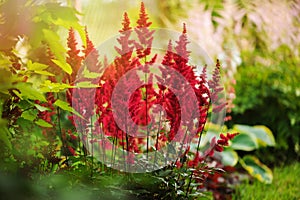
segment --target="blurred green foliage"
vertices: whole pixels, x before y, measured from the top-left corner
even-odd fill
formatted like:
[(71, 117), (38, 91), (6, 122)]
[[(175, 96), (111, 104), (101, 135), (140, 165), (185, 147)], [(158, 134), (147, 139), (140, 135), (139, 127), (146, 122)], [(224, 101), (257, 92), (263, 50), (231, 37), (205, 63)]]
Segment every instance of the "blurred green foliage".
[(292, 50), (286, 46), (282, 46), (275, 51), (268, 54), (266, 52), (256, 51), (253, 53), (248, 52), (243, 54), (243, 62), (236, 74), (236, 95), (233, 121), (237, 123), (260, 124), (262, 123), (268, 126), (273, 132), (275, 136), (277, 144), (275, 148), (269, 153), (267, 158), (269, 162), (275, 162), (279, 163), (286, 160), (299, 159), (300, 154), (299, 145), (300, 140), (299, 136), (300, 130), (300, 68), (299, 58), (292, 56)]

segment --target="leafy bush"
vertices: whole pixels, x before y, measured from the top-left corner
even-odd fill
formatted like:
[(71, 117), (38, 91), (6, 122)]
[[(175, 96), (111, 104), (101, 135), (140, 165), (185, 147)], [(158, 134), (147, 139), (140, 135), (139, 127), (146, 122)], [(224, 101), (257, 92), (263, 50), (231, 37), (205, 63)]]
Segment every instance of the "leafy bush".
[(235, 76), (237, 81), (235, 88), (237, 97), (234, 102), (235, 103), (233, 123), (246, 123), (254, 125), (263, 123), (271, 129), (275, 136), (277, 144), (275, 148), (270, 150), (266, 159), (270, 162), (279, 164), (281, 162), (295, 159), (299, 159), (300, 153), (299, 143), (300, 121), (300, 103), (299, 99), (300, 95), (300, 81), (299, 58), (293, 57), (289, 47), (283, 46), (272, 53), (261, 57), (262, 53), (255, 53), (250, 55), (250, 53), (244, 55), (243, 62)]

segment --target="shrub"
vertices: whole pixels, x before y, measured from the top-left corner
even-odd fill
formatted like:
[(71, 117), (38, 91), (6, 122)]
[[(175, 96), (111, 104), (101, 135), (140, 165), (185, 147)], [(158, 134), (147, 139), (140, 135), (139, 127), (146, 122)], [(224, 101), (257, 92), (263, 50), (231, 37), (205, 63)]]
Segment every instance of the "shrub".
[(260, 52), (260, 56), (254, 52), (254, 55), (244, 54), (243, 62), (235, 76), (236, 80), (236, 84), (235, 88), (237, 97), (234, 102), (235, 103), (233, 123), (245, 123), (254, 125), (263, 123), (271, 129), (275, 136), (277, 144), (275, 148), (270, 150), (266, 159), (270, 162), (279, 164), (280, 162), (298, 159), (300, 154), (299, 145), (300, 119), (300, 103), (299, 99), (300, 95), (300, 81), (299, 58), (293, 57), (290, 48), (286, 46), (282, 46), (271, 54), (265, 55)]

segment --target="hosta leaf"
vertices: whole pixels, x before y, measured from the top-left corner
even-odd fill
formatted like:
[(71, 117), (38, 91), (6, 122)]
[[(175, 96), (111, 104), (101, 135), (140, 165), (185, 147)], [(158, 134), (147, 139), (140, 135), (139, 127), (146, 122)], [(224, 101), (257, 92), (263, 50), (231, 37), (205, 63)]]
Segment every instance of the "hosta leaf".
[(243, 159), (240, 159), (240, 162), (244, 169), (246, 169), (250, 175), (256, 178), (260, 181), (266, 183), (271, 183), (273, 179), (273, 175), (271, 170), (265, 165), (263, 164), (254, 156), (246, 155), (248, 156), (244, 156)]
[(228, 166), (235, 166), (237, 163), (239, 158), (237, 152), (230, 148), (225, 148), (223, 152), (220, 153), (222, 157), (222, 161), (223, 165)]
[(257, 136), (258, 139), (259, 137), (260, 144), (261, 142), (270, 146), (275, 146), (276, 143), (275, 140), (274, 136), (271, 130), (265, 126), (261, 125), (256, 125), (258, 126), (254, 126), (255, 130), (253, 133)]
[(42, 127), (50, 128), (53, 127), (52, 125), (45, 121), (41, 119), (37, 119), (39, 120), (35, 121), (36, 124)]
[(237, 125), (236, 125), (232, 128), (237, 132), (246, 134), (251, 135), (255, 137), (259, 146), (274, 146), (275, 144), (275, 140), (273, 135), (270, 129), (269, 129), (265, 126), (261, 125), (257, 126)]
[(246, 134), (242, 132), (236, 136), (231, 140), (232, 143), (230, 147), (236, 150), (251, 151), (258, 148), (258, 145), (255, 137), (254, 137), (250, 134)]

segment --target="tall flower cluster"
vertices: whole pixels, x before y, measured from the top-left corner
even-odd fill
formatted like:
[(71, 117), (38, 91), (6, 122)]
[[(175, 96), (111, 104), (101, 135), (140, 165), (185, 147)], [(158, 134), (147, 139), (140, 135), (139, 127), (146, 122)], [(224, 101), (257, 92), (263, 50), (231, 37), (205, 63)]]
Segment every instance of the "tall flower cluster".
[[(66, 96), (67, 102), (82, 116), (73, 115), (69, 116), (70, 121), (74, 124), (80, 124), (78, 132), (83, 140), (87, 139), (87, 135), (90, 131), (91, 124), (90, 120), (94, 113), (94, 104), (90, 102), (90, 97), (94, 96), (94, 92), (93, 88), (78, 88), (77, 83), (83, 82), (87, 82), (96, 83), (97, 78), (86, 77), (85, 70), (91, 73), (97, 73), (101, 71), (101, 63), (98, 59), (99, 55), (88, 35), (87, 29), (85, 29), (86, 45), (82, 47), (82, 50), (77, 47), (77, 42), (74, 30), (70, 27), (67, 45), (68, 47), (66, 62), (72, 67), (72, 74), (66, 74), (63, 81), (71, 86), (66, 92)], [(68, 129), (63, 135), (74, 140), (75, 136)], [(67, 147), (72, 154), (75, 154), (75, 149), (69, 145)]]
[[(220, 140), (213, 139), (210, 148), (201, 155), (199, 146), (204, 127), (208, 119), (209, 107), (216, 102), (220, 104), (212, 108), (215, 113), (223, 109), (225, 105), (220, 103), (219, 93), (224, 89), (220, 86), (220, 77), (219, 73), (220, 63), (217, 61), (212, 80), (207, 80), (207, 67), (204, 66), (201, 74), (197, 76), (195, 70), (196, 66), (189, 64), (189, 57), (187, 31), (184, 23), (183, 30), (177, 41), (169, 41), (168, 47), (160, 63), (156, 63), (158, 55), (151, 52), (155, 32), (151, 30), (144, 4), (142, 2), (137, 27), (132, 28), (127, 13), (124, 13), (120, 35), (117, 39), (118, 45), (114, 47), (118, 54), (110, 64), (104, 59), (102, 65), (99, 60), (99, 54), (90, 40), (86, 30), (87, 46), (82, 49), (83, 57), (79, 56), (80, 51), (76, 48), (77, 44), (74, 35), (74, 31), (70, 29), (68, 41), (69, 48), (67, 62), (72, 66), (73, 72), (65, 79), (71, 84), (87, 81), (97, 85), (97, 89), (91, 88), (72, 88), (67, 91), (67, 99), (70, 104), (74, 103), (74, 107), (83, 117), (71, 116), (72, 121), (80, 124), (80, 130), (78, 130), (82, 135), (82, 139), (88, 139), (88, 134), (92, 134), (95, 140), (86, 142), (97, 142), (104, 152), (106, 147), (111, 147), (107, 142), (106, 137), (114, 146), (113, 153), (118, 147), (125, 152), (138, 153), (147, 153), (157, 151), (174, 142), (181, 144), (177, 151), (184, 156), (189, 153), (189, 144), (195, 141), (199, 143), (193, 158), (187, 162), (187, 166), (196, 166), (208, 156), (213, 154), (215, 150), (220, 151), (233, 136), (229, 135), (222, 135)], [(98, 79), (86, 78), (84, 74), (84, 69), (90, 73), (102, 73)], [(131, 163), (135, 162), (133, 158), (127, 157), (127, 161)], [(181, 166), (186, 163), (180, 161), (176, 166)], [(160, 75), (151, 72), (154, 70), (159, 71)], [(135, 33), (138, 39), (133, 39)]]

